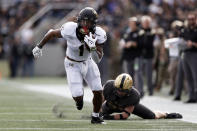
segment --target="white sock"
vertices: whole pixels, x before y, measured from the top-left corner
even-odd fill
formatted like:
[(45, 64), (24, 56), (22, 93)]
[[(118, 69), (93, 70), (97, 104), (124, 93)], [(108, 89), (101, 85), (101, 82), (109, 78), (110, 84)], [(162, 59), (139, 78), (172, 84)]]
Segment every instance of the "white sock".
[(92, 115), (94, 117), (99, 117), (99, 113), (97, 113), (93, 112)]

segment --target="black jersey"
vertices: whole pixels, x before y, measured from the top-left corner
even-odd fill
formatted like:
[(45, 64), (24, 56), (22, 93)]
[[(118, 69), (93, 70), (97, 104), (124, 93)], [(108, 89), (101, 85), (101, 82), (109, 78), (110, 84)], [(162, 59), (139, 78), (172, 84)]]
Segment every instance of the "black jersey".
[(119, 97), (117, 94), (116, 88), (114, 86), (114, 80), (109, 80), (109, 82), (108, 80), (104, 86), (104, 90), (103, 91), (104, 97), (107, 102), (108, 103), (114, 105), (115, 107), (124, 108), (128, 106), (132, 106), (132, 105), (134, 106), (138, 104), (140, 100), (140, 95), (138, 91), (134, 88), (132, 88), (130, 92), (125, 96), (123, 97)]
[(137, 30), (135, 31), (134, 31), (127, 33), (124, 34), (124, 38), (125, 42), (130, 42), (128, 41), (132, 42), (136, 42), (137, 46), (137, 47), (124, 48), (122, 54), (122, 59), (129, 61), (135, 59), (135, 58), (140, 56), (141, 54), (142, 49), (138, 39), (139, 39), (138, 32), (138, 30)]
[(155, 30), (151, 29), (152, 28), (144, 29), (142, 28), (139, 32), (139, 42), (142, 47), (142, 54), (143, 58), (147, 59), (155, 57), (154, 56), (154, 44), (153, 44), (155, 37)]
[[(197, 42), (197, 27), (193, 28), (188, 28), (190, 27), (186, 28), (183, 28), (181, 31), (181, 37), (185, 40), (187, 41), (190, 40), (193, 42)], [(187, 52), (197, 52), (197, 48), (193, 46), (190, 48), (188, 48), (183, 51)]]

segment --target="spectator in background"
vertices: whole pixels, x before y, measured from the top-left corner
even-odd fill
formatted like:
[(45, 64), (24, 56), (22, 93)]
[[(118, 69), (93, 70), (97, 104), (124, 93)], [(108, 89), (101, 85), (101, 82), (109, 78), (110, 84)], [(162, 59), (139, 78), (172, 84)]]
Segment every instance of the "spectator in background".
[(156, 46), (155, 47), (155, 51), (154, 66), (156, 70), (156, 74), (155, 87), (157, 88), (155, 88), (158, 92), (162, 87), (163, 82), (166, 78), (166, 75), (168, 63), (168, 53), (164, 45), (164, 38), (165, 40), (164, 30), (162, 28), (158, 28), (156, 32), (157, 42)]
[[(185, 85), (184, 79), (185, 77), (183, 69), (183, 60), (181, 56), (182, 56), (182, 54), (183, 50), (178, 47), (179, 52), (178, 59), (177, 71), (175, 85), (175, 96), (174, 100), (177, 101), (181, 100), (181, 93)], [(182, 21), (179, 21), (177, 20), (172, 23), (172, 27), (176, 28), (176, 31), (174, 33), (175, 37), (176, 37), (180, 38), (181, 32), (182, 28), (183, 30), (183, 26), (184, 26)], [(181, 43), (179, 44), (184, 44), (184, 41), (180, 41)]]
[(31, 28), (27, 29), (24, 29), (21, 34), (21, 41), (23, 48), (23, 61), (22, 70), (22, 74), (23, 78), (25, 76), (33, 76), (34, 74), (34, 61), (32, 52), (33, 46), (33, 32)]
[[(125, 33), (124, 36), (124, 42), (122, 46), (123, 46), (122, 56), (121, 60), (122, 58), (123, 64), (123, 68), (124, 72), (126, 72), (134, 78), (134, 73), (135, 71), (134, 66), (136, 63), (136, 58), (141, 55), (141, 51), (138, 40), (138, 29), (137, 25), (138, 21), (136, 17), (133, 17), (129, 18), (129, 32)], [(125, 68), (124, 66), (125, 64)]]
[(0, 58), (4, 57), (3, 56), (3, 38), (0, 34)]
[[(175, 85), (177, 74), (177, 70), (179, 58), (179, 54), (178, 45), (177, 43), (172, 45), (171, 44), (171, 49), (169, 49), (170, 62), (168, 68), (168, 70), (170, 78), (170, 88), (169, 95), (173, 95), (175, 90)], [(173, 21), (171, 25), (171, 30), (173, 30), (169, 33), (172, 33), (168, 36), (171, 38), (179, 37), (180, 33), (181, 25), (182, 27), (182, 22), (180, 21), (174, 20), (176, 21)]]
[(189, 13), (187, 17), (188, 25), (186, 28), (182, 30), (182, 36), (183, 38), (186, 42), (188, 48), (184, 50), (183, 55), (183, 67), (188, 84), (189, 90), (189, 99), (185, 102), (188, 103), (196, 103), (197, 101), (197, 60), (196, 62), (197, 54), (197, 26), (196, 19), (197, 19), (195, 14), (193, 13)]
[[(13, 47), (13, 43), (14, 41), (12, 39), (12, 45), (10, 42), (10, 38), (11, 40), (13, 36), (13, 34), (15, 34), (23, 23), (31, 17), (32, 17), (34, 13), (38, 11), (40, 7), (46, 5), (44, 4), (47, 4), (42, 1), (32, 0), (34, 1), (26, 1), (18, 0), (16, 1), (0, 1), (0, 35), (2, 36), (3, 46), (3, 50), (4, 54), (2, 58), (5, 59), (7, 55), (10, 55), (8, 50), (7, 49), (7, 48), (11, 48)], [(18, 37), (17, 39), (19, 39)]]
[(21, 51), (19, 45), (20, 47), (19, 43), (20, 45), (20, 39), (18, 37), (14, 37), (11, 39), (9, 39), (10, 48), (9, 61), (10, 73), (10, 77), (12, 78), (16, 77), (18, 72), (17, 73), (18, 69), (21, 55)]
[[(155, 30), (153, 29), (151, 29), (151, 24), (150, 26), (152, 19), (151, 21), (151, 17), (147, 16), (142, 16), (141, 21), (141, 25), (142, 27), (139, 32), (139, 41), (142, 46), (142, 58), (141, 62), (144, 67), (145, 74), (147, 83), (148, 91), (150, 96), (153, 95), (153, 89), (152, 78), (153, 64), (154, 50), (154, 46), (153, 44), (155, 36)], [(142, 97), (143, 97), (144, 93), (143, 88), (144, 84), (143, 81), (139, 83), (138, 87), (137, 87)], [(142, 76), (141, 77), (142, 79)]]

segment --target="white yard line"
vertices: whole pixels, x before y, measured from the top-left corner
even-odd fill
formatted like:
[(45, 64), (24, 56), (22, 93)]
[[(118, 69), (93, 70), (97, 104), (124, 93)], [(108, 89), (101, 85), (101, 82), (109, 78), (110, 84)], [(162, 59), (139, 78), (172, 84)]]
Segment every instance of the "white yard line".
[[(158, 110), (168, 112), (178, 112), (182, 114), (183, 114), (183, 119), (180, 120), (193, 123), (197, 123), (197, 104), (184, 104), (181, 102), (175, 102), (171, 100), (155, 96), (150, 97), (146, 96), (141, 100), (141, 104), (142, 103), (148, 107), (153, 110)], [(47, 93), (64, 97), (72, 99), (72, 97), (70, 93), (70, 91), (67, 85), (56, 85), (54, 88), (54, 85), (38, 85), (24, 84), (16, 82), (11, 82), (6, 80), (2, 80), (4, 83), (12, 85), (15, 87), (21, 87), (28, 90), (33, 91)], [(89, 102), (91, 102), (93, 97), (93, 95), (90, 89), (91, 88), (84, 88), (84, 101)], [(16, 86), (16, 85), (20, 85), (21, 86)]]
[[(41, 120), (16, 120), (4, 119), (0, 119), (0, 122), (44, 122), (42, 121), (51, 122), (90, 122), (90, 120), (83, 120), (85, 119), (81, 120), (72, 120), (74, 119), (70, 120), (69, 119), (61, 120), (43, 120), (45, 119)], [(143, 121), (137, 120), (133, 121), (131, 120), (125, 121), (121, 120), (123, 121), (118, 120), (114, 121), (115, 120), (107, 120), (107, 122), (120, 123), (132, 123), (130, 124), (135, 123), (142, 123), (147, 125), (156, 125), (160, 124), (162, 125), (161, 121), (159, 121), (161, 122), (157, 121), (153, 124), (150, 124), (150, 121), (148, 120)], [(182, 125), (182, 123), (180, 124), (180, 122), (176, 121), (168, 121), (164, 123), (178, 123), (176, 124)]]
[[(51, 110), (51, 108), (49, 107), (14, 107), (10, 106), (12, 107), (0, 107), (0, 110), (6, 110), (13, 109), (11, 110), (15, 109), (14, 110), (18, 109), (29, 110)], [(68, 107), (70, 111), (71, 110), (73, 110), (73, 108), (71, 109), (71, 107)]]
[[(70, 130), (74, 131), (81, 130), (87, 130), (85, 131), (90, 130), (98, 131), (103, 130), (110, 131), (114, 131), (114, 130), (115, 129), (106, 128), (93, 129), (89, 128), (0, 128), (0, 130), (4, 130), (2, 131), (7, 130), (53, 130), (51, 131), (56, 130), (61, 130), (59, 131)], [(159, 128), (151, 129), (140, 129), (136, 128), (122, 129), (118, 129), (116, 128), (115, 130), (118, 131), (154, 131), (152, 130), (157, 131), (165, 131), (165, 129), (157, 129)], [(168, 129), (166, 128), (166, 131), (186, 131), (182, 129), (183, 130), (179, 129)], [(191, 131), (193, 130), (188, 128), (187, 131)], [(166, 127), (168, 126), (164, 126)]]
[[(25, 113), (15, 112), (6, 112), (4, 113), (0, 113), (0, 115), (17, 115), (15, 116), (22, 115), (36, 115), (34, 116), (39, 115), (52, 115), (52, 113), (39, 113), (41, 112), (36, 113), (36, 112), (27, 113), (23, 112)], [(82, 115), (85, 113), (76, 113), (76, 112), (72, 114), (65, 114), (68, 116), (78, 115)]]

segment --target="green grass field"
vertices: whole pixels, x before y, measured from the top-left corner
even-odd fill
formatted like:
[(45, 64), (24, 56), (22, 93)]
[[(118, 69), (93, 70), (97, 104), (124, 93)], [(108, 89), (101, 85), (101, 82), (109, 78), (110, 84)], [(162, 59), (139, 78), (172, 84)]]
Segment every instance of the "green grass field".
[[(27, 78), (23, 79), (6, 80), (6, 82), (0, 82), (0, 130), (3, 131), (69, 131), (104, 131), (108, 130), (113, 131), (118, 131), (122, 130), (131, 131), (184, 131), (197, 131), (197, 124), (189, 123), (177, 120), (163, 120), (165, 119), (157, 120), (144, 120), (139, 118), (132, 115), (129, 120), (121, 121), (105, 121), (108, 123), (105, 125), (95, 125), (90, 123), (90, 114), (92, 110), (92, 106), (91, 103), (86, 102), (82, 111), (78, 111), (75, 107), (73, 100), (62, 97), (44, 93), (33, 92), (17, 87), (13, 84), (9, 84), (9, 81), (13, 82), (28, 83), (35, 84), (33, 83), (46, 84), (54, 84), (54, 89), (56, 84), (64, 84), (65, 80), (62, 78), (38, 78), (30, 79)], [(64, 103), (62, 106), (65, 114), (65, 118), (57, 118), (52, 112), (53, 106), (58, 103)]]

